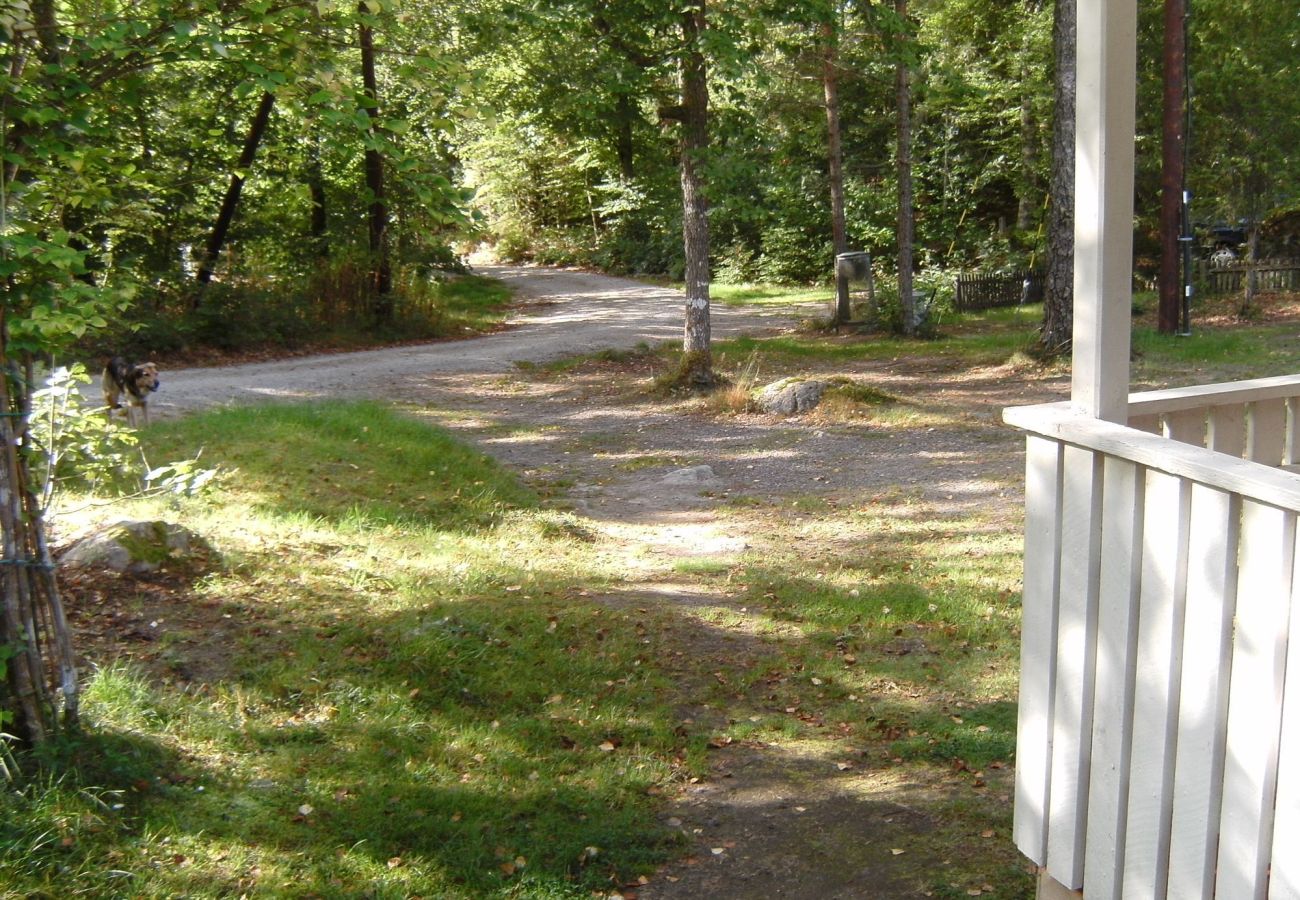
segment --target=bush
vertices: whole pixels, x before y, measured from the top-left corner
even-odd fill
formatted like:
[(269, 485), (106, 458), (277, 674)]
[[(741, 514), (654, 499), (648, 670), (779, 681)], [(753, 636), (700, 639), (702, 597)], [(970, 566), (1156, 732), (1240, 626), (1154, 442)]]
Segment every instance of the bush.
[(814, 284), (824, 282), (833, 272), (833, 250), (823, 235), (812, 235), (802, 229), (786, 225), (777, 225), (765, 230), (762, 236), (762, 251), (758, 263), (758, 280), (768, 283), (783, 284)]

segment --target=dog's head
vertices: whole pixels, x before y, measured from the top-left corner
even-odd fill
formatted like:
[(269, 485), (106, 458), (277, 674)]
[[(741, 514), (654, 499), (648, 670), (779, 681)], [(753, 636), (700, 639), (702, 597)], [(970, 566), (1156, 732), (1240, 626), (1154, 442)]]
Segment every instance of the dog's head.
[(153, 361), (134, 365), (131, 370), (129, 377), (139, 395), (143, 396), (145, 393), (156, 391), (160, 385), (160, 379), (157, 365)]

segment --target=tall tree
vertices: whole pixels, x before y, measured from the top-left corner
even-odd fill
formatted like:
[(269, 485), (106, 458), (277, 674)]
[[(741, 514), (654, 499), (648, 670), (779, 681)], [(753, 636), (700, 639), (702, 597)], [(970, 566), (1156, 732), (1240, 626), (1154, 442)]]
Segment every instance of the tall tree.
[(902, 327), (904, 335), (916, 334), (918, 323), (914, 292), (914, 251), (915, 217), (912, 172), (912, 90), (911, 86), (912, 70), (907, 0), (895, 0), (895, 10), (901, 23), (897, 35), (900, 45), (896, 65), (898, 211), (897, 255), (899, 296), (902, 313)]
[(367, 0), (360, 0), (359, 9), (358, 34), (369, 137), (364, 153), (364, 168), (368, 197), (368, 237), (370, 272), (369, 285), (372, 295), (372, 310), (379, 321), (389, 321), (393, 313), (391, 266), (388, 235), (389, 219), (384, 184), (384, 167), (380, 147), (379, 133), (378, 87), (376, 73), (374, 39), (370, 8)]
[(1054, 80), (1055, 109), (1053, 122), (1046, 282), (1044, 296), (1043, 323), (1039, 339), (1040, 350), (1051, 355), (1063, 353), (1071, 346), (1073, 321), (1073, 272), (1074, 216), (1076, 59), (1077, 33), (1076, 0), (1056, 0), (1053, 22), (1053, 42), (1056, 76)]
[[(271, 91), (264, 91), (249, 126), (240, 155), (231, 174), (230, 181), (197, 271), (197, 280), (201, 286), (209, 284), (237, 210), (244, 184), (266, 130), (276, 98)], [(198, 309), (202, 296), (201, 291), (194, 294), (193, 306)]]
[[(820, 25), (823, 93), (826, 115), (828, 174), (830, 202), (832, 247), (836, 257), (848, 251), (843, 170), (843, 159), (839, 91), (837, 9), (831, 4), (825, 21)], [(837, 277), (837, 298), (835, 316), (836, 323), (847, 321), (851, 316), (850, 301), (847, 280)]]
[(680, 25), (682, 42), (679, 57), (681, 88), (680, 106), (665, 111), (665, 118), (679, 122), (679, 159), (682, 196), (686, 294), (683, 353), (683, 376), (688, 383), (697, 387), (710, 387), (717, 381), (712, 366), (711, 340), (708, 206), (703, 172), (704, 154), (708, 147), (708, 102), (707, 65), (701, 41), (707, 25), (705, 0), (691, 0), (682, 11)]
[(1179, 327), (1182, 288), (1181, 268), (1182, 250), (1179, 239), (1182, 233), (1186, 151), (1186, 0), (1164, 0), (1163, 105), (1161, 185), (1161, 204), (1159, 222), (1160, 251), (1158, 331), (1172, 335)]

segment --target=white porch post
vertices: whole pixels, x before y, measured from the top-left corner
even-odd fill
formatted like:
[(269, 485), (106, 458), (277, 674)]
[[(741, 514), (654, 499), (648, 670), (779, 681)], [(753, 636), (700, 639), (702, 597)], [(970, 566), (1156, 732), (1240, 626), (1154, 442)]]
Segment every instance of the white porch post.
[(1074, 301), (1072, 402), (1089, 416), (1126, 424), (1130, 349), (1136, 68), (1136, 0), (1077, 0), (1078, 67), (1077, 88)]

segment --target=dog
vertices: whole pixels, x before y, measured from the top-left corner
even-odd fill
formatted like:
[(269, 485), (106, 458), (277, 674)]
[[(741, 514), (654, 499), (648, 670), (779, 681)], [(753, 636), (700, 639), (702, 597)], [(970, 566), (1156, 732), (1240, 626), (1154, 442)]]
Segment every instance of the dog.
[(131, 427), (136, 427), (136, 410), (138, 409), (144, 425), (148, 426), (148, 395), (159, 388), (161, 382), (157, 365), (152, 362), (130, 364), (122, 357), (113, 357), (105, 367), (102, 378), (102, 386), (106, 407), (106, 414), (111, 421), (113, 410), (124, 408), (122, 401), (125, 396), (127, 402), (125, 406), (127, 420)]

